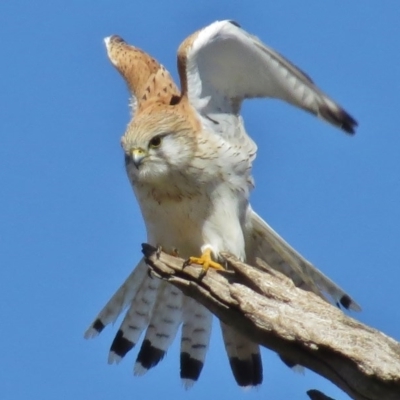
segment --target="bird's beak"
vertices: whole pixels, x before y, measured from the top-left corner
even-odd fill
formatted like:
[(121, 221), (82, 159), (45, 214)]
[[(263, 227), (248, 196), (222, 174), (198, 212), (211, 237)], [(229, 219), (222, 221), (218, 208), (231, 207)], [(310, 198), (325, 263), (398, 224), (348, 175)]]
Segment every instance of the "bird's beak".
[(145, 150), (141, 148), (136, 148), (131, 151), (131, 155), (133, 162), (137, 169), (140, 165), (145, 157), (148, 155), (146, 150)]

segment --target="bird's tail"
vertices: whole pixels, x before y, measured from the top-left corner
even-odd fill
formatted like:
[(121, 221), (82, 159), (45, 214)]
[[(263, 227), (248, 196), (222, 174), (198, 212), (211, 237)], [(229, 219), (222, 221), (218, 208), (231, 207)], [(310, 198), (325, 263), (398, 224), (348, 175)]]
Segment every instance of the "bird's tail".
[(145, 330), (145, 335), (135, 363), (134, 370), (134, 375), (142, 375), (155, 366), (162, 360), (173, 341), (180, 326), (182, 323), (181, 352), (181, 364), (180, 373), (183, 384), (187, 388), (191, 387), (198, 379), (202, 370), (208, 348), (212, 323), (212, 315), (204, 306), (183, 295), (181, 291), (170, 284), (151, 275), (143, 258), (134, 270), (107, 303), (86, 331), (84, 337), (88, 339), (98, 336), (107, 325), (115, 322), (120, 315), (127, 309), (124, 317), (111, 346), (108, 360), (110, 364), (120, 362), (136, 344)]

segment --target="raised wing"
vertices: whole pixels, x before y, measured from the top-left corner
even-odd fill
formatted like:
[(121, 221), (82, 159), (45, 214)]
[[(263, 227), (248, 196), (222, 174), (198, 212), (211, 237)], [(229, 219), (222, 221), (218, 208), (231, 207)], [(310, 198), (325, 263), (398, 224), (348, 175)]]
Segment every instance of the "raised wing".
[(280, 99), (305, 110), (313, 114), (351, 134), (355, 132), (356, 120), (352, 117), (340, 106), (321, 91), (307, 75), (275, 51), (262, 43), (259, 39), (240, 28), (236, 23), (229, 21), (218, 21), (188, 37), (181, 45), (178, 52), (178, 63), (183, 96), (187, 96), (191, 103), (200, 114), (213, 118), (212, 114), (239, 113), (242, 100), (247, 98), (266, 97)]
[(129, 45), (120, 36), (114, 35), (104, 39), (106, 46), (109, 59), (125, 80), (139, 110), (144, 108), (154, 103), (154, 101), (165, 104), (170, 104), (172, 98), (179, 97), (180, 93), (168, 71), (151, 56), (139, 48)]

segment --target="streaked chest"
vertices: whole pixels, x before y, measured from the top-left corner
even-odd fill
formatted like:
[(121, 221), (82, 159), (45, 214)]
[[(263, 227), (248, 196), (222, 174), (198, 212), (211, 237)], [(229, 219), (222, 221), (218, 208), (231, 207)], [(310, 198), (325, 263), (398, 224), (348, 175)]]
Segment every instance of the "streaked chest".
[(135, 194), (139, 203), (147, 229), (148, 239), (153, 245), (161, 245), (167, 252), (177, 248), (180, 254), (184, 257), (197, 253), (199, 248), (202, 244), (202, 229), (212, 207), (211, 201), (205, 193), (190, 194), (188, 193), (184, 194), (179, 192), (162, 192), (154, 188), (150, 188), (145, 186), (136, 185), (134, 188)]

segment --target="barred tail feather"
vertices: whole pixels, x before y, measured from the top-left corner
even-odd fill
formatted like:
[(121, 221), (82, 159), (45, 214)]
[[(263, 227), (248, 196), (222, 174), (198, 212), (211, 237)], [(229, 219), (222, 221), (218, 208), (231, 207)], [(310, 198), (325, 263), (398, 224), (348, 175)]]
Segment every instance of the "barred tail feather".
[(182, 305), (183, 295), (181, 291), (170, 284), (166, 282), (162, 282), (160, 286), (158, 295), (147, 331), (137, 358), (134, 369), (134, 375), (142, 375), (155, 366), (162, 360), (175, 337), (180, 324), (182, 320)]
[(92, 323), (85, 332), (84, 335), (85, 339), (93, 338), (99, 335), (106, 325), (114, 322), (123, 311), (132, 301), (138, 289), (146, 275), (148, 268), (143, 259), (141, 259), (137, 266), (103, 308)]
[(117, 333), (111, 346), (108, 361), (110, 363), (119, 363), (122, 358), (135, 346), (141, 334), (148, 325), (150, 319), (154, 304), (156, 300), (161, 280), (153, 277), (147, 274), (144, 279), (131, 304)]
[(202, 370), (209, 344), (212, 325), (212, 314), (203, 306), (185, 295), (183, 309), (183, 321), (181, 343), (180, 368), (180, 374), (183, 384), (186, 389), (190, 388), (198, 379)]
[(259, 346), (253, 342), (250, 341), (232, 328), (221, 321), (220, 323), (225, 347), (233, 374), (238, 385), (244, 387), (256, 386), (262, 383), (263, 377), (263, 373), (261, 356)]

